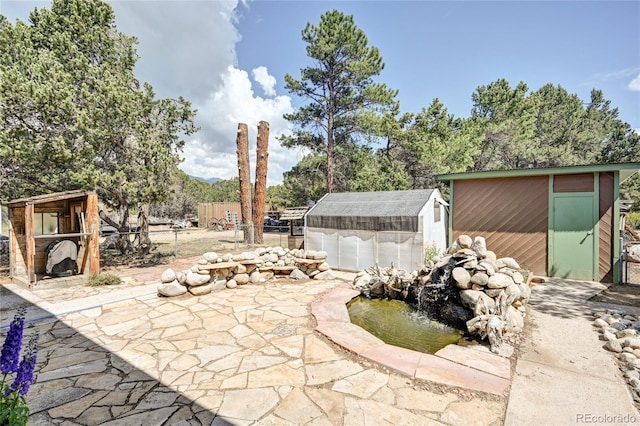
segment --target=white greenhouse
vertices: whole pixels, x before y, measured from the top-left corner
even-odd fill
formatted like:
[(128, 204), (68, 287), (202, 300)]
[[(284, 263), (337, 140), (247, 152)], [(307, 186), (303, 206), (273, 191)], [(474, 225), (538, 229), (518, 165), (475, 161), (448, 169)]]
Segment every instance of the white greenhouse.
[(328, 253), (327, 261), (332, 268), (350, 271), (359, 271), (377, 264), (381, 267), (394, 266), (399, 269), (411, 271), (423, 265), (426, 251), (435, 247), (440, 252), (445, 252), (447, 243), (447, 205), (437, 189), (419, 190), (339, 193), (327, 194), (305, 214), (304, 246), (306, 250), (322, 250)]

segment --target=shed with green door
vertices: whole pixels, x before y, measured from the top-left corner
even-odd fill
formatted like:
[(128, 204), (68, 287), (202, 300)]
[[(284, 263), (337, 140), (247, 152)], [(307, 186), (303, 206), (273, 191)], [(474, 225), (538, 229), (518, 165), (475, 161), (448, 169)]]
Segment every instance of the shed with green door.
[(496, 253), (498, 257), (507, 256), (515, 258), (522, 266), (537, 275), (603, 282), (620, 282), (620, 184), (640, 169), (640, 163), (615, 164), (461, 173), (437, 176), (439, 180), (449, 184), (450, 193), (449, 244), (463, 234), (484, 237), (488, 248)]

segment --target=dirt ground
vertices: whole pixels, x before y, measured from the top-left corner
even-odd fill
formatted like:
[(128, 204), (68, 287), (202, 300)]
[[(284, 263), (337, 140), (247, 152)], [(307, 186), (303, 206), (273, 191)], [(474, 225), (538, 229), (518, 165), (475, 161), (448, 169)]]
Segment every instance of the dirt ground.
[(640, 285), (636, 284), (613, 284), (600, 293), (591, 298), (592, 301), (622, 305), (627, 306), (640, 307)]

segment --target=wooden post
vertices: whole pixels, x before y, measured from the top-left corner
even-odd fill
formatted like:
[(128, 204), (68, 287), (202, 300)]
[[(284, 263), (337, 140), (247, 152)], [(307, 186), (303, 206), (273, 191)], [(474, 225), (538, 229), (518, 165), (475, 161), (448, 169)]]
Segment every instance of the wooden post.
[(248, 133), (248, 128), (246, 123), (239, 123), (237, 133), (237, 156), (239, 176), (241, 211), (241, 223), (245, 225), (243, 231), (244, 243), (251, 243), (250, 236), (249, 227), (252, 227), (252, 214), (250, 168), (249, 154)]
[(253, 216), (255, 227), (254, 239), (257, 244), (263, 244), (263, 229), (265, 209), (265, 204), (267, 177), (268, 153), (269, 123), (265, 121), (260, 121), (258, 125), (257, 146), (256, 171), (255, 185), (254, 206)]
[(91, 234), (85, 243), (89, 259), (89, 267), (82, 272), (86, 275), (98, 275), (100, 271), (99, 232), (100, 228), (100, 218), (98, 210), (98, 198), (96, 193), (89, 193), (87, 196), (86, 215), (85, 215), (87, 231)]

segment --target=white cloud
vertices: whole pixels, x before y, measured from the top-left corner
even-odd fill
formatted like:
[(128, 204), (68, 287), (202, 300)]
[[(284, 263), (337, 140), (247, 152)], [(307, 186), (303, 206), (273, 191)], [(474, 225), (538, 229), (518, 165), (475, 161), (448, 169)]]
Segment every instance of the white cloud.
[(289, 130), (287, 122), (281, 116), (292, 111), (291, 100), (288, 96), (277, 96), (275, 79), (264, 66), (255, 67), (251, 73), (254, 82), (261, 87), (264, 98), (255, 94), (252, 89), (252, 82), (247, 72), (237, 68), (236, 45), (242, 38), (236, 28), (242, 7), (248, 7), (243, 1), (125, 1), (111, 0), (115, 11), (118, 29), (128, 35), (136, 36), (140, 41), (137, 47), (140, 58), (136, 66), (136, 74), (139, 79), (151, 83), (159, 97), (173, 97), (184, 96), (197, 110), (196, 123), (202, 129), (186, 142), (183, 153), (184, 160), (180, 167), (188, 174), (199, 177), (229, 179), (237, 176), (236, 137), (238, 123), (243, 122), (248, 124), (252, 174), (255, 170), (255, 148), (258, 121), (270, 122), (268, 185), (281, 183), (283, 174), (302, 158), (294, 152), (281, 147), (276, 137)]
[(261, 66), (252, 70), (253, 79), (260, 84), (266, 96), (275, 96), (276, 92), (275, 89), (276, 81), (275, 77), (269, 75), (266, 67)]
[[(276, 96), (272, 98), (263, 98), (254, 94), (248, 72), (229, 65), (221, 78), (222, 84), (203, 104), (198, 106), (200, 119), (210, 130), (185, 145), (185, 160), (181, 167), (188, 174), (205, 178), (216, 177), (227, 179), (237, 176), (236, 139), (238, 123), (246, 123), (248, 127), (250, 156), (252, 175), (255, 170), (255, 154), (258, 122), (263, 121), (269, 122), (269, 148), (268, 185), (274, 185), (282, 182), (282, 175), (299, 161), (302, 155), (281, 146), (277, 137), (290, 131), (288, 123), (282, 116), (293, 111), (289, 96)], [(266, 80), (274, 79), (262, 66)]]
[(640, 74), (635, 78), (628, 84), (628, 88), (633, 91), (640, 91)]

